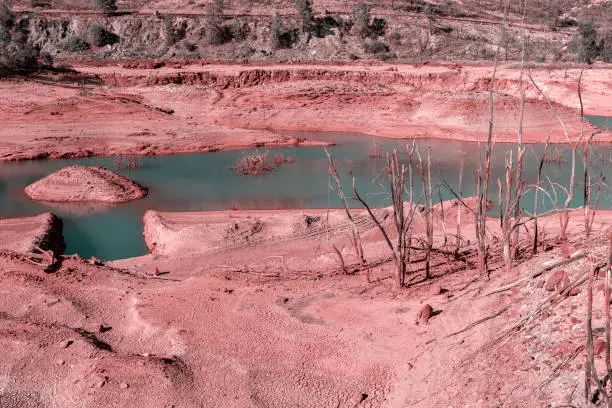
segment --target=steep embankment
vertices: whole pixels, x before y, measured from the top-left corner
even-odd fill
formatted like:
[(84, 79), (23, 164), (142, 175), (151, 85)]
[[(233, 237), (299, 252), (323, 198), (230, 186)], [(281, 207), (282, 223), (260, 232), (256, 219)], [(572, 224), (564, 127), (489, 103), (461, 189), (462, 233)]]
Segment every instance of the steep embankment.
[(24, 253), (34, 251), (39, 248), (45, 250), (50, 250), (56, 253), (63, 253), (65, 246), (62, 231), (63, 226), (61, 219), (51, 213), (45, 213), (38, 216), (9, 219), (0, 219), (0, 248)]

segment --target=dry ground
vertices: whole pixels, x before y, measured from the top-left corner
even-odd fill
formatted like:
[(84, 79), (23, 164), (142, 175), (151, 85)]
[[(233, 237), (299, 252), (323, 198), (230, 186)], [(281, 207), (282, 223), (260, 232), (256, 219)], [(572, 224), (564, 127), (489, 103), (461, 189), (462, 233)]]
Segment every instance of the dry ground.
[[(437, 65), (414, 66), (410, 65), (266, 65), (260, 66), (188, 64), (174, 63), (162, 68), (128, 68), (114, 64), (94, 64), (75, 67), (86, 76), (70, 74), (0, 81), (0, 160), (71, 157), (105, 154), (129, 154), (142, 155), (214, 151), (220, 149), (253, 146), (279, 146), (312, 144), (317, 142), (290, 137), (271, 129), (356, 132), (388, 137), (419, 138), (448, 138), (472, 141), (485, 141), (488, 125), (488, 93), (491, 68), (487, 66)], [(569, 136), (573, 141), (579, 134), (577, 83), (580, 69), (556, 70), (533, 70), (533, 78), (551, 100), (567, 126)], [(519, 107), (518, 68), (508, 65), (501, 68), (496, 83), (495, 142), (515, 142)], [(561, 126), (535, 87), (526, 83), (525, 142), (543, 142), (549, 133), (553, 142), (567, 142)], [(582, 83), (585, 114), (610, 115), (609, 95), (612, 91), (612, 71), (606, 67), (584, 71)], [(607, 143), (612, 140), (609, 132), (600, 132), (596, 140)], [(585, 130), (587, 137), (594, 129), (586, 123)]]
[[(264, 407), (501, 407), (583, 406), (583, 383), (585, 294), (556, 295), (541, 288), (550, 272), (507, 291), (487, 296), (487, 292), (539, 270), (544, 262), (564, 256), (552, 243), (557, 226), (556, 217), (542, 221), (548, 239), (538, 256), (524, 260), (508, 274), (495, 256), (490, 281), (482, 277), (472, 267), (443, 256), (434, 257), (435, 267), (432, 280), (422, 281), (422, 262), (411, 265), (414, 279), (407, 290), (394, 289), (388, 250), (371, 223), (359, 222), (369, 264), (342, 273), (326, 240), (330, 237), (353, 265), (347, 227), (340, 212), (304, 211), (278, 212), (230, 212), (223, 213), (149, 214), (147, 243), (170, 236), (171, 246), (156, 246), (154, 254), (96, 267), (78, 258), (66, 258), (57, 273), (47, 274), (16, 252), (0, 251), (0, 343), (5, 352), (0, 357), (0, 405), (4, 407), (191, 406)], [(607, 243), (601, 236), (612, 220), (611, 212), (600, 212), (592, 239), (584, 239), (579, 211), (572, 213), (571, 250), (583, 249), (603, 259)], [(586, 274), (589, 262), (582, 260), (565, 268), (573, 284)], [(417, 324), (417, 315), (424, 304), (431, 304), (435, 313), (428, 323)], [(596, 313), (595, 328), (603, 325), (601, 312)], [(602, 295), (599, 281), (595, 304), (600, 305)], [(468, 222), (463, 228), (467, 237), (473, 228)], [(439, 223), (435, 235), (440, 239)]]

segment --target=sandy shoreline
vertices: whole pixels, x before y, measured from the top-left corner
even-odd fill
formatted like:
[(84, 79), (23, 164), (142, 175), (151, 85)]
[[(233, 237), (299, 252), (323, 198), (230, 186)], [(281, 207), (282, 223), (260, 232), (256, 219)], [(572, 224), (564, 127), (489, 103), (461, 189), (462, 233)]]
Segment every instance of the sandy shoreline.
[[(475, 142), (485, 142), (488, 130), (488, 88), (490, 67), (453, 65), (411, 66), (376, 65), (370, 66), (297, 65), (252, 67), (236, 65), (208, 65), (194, 64), (177, 68), (135, 69), (104, 65), (75, 66), (82, 74), (101, 79), (102, 83), (92, 82), (83, 86), (73, 74), (0, 81), (0, 161), (53, 158), (71, 158), (104, 155), (159, 155), (202, 152), (241, 148), (321, 145), (313, 134), (308, 141), (283, 134), (284, 130), (349, 132), (390, 138), (455, 140)], [(575, 91), (578, 69), (533, 70), (532, 75), (546, 93), (565, 122), (571, 141), (578, 138), (580, 127)], [(515, 143), (517, 138), (519, 104), (516, 67), (501, 67), (496, 83), (494, 143)], [(568, 143), (561, 127), (533, 85), (526, 87), (527, 100), (523, 143), (542, 143), (550, 133), (552, 143)], [(583, 72), (583, 100), (587, 114), (611, 115), (612, 69), (594, 68)], [(612, 143), (612, 132), (600, 131), (585, 123), (585, 136), (597, 131), (596, 140), (601, 143)]]

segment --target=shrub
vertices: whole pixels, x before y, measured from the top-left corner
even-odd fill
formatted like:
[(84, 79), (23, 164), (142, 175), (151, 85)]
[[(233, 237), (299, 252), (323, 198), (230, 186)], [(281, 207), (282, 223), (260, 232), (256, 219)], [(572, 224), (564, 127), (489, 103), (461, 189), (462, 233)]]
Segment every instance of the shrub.
[(601, 51), (601, 55), (603, 59), (604, 62), (608, 63), (612, 62), (612, 30), (609, 30), (605, 37), (602, 40), (601, 46), (600, 47)]
[(224, 43), (227, 38), (225, 29), (222, 25), (224, 4), (223, 6), (223, 0), (212, 0), (214, 1), (207, 6), (207, 14), (205, 20), (205, 33), (208, 44), (215, 45)]
[(176, 41), (174, 28), (173, 23), (173, 19), (171, 16), (167, 16), (164, 20), (164, 34), (166, 45), (170, 46), (175, 44)]
[(599, 50), (596, 42), (597, 38), (597, 31), (591, 22), (580, 22), (578, 29), (579, 37), (578, 44), (578, 60), (583, 63), (592, 64), (592, 61), (599, 55)]
[(437, 13), (434, 7), (431, 3), (427, 3), (427, 4), (424, 10), (425, 17), (427, 18), (429, 25), (430, 32), (433, 33), (437, 18)]
[(356, 34), (363, 38), (367, 37), (369, 35), (370, 19), (370, 8), (367, 4), (363, 3), (357, 3), (353, 9), (353, 28)]
[(270, 40), (271, 48), (275, 50), (281, 48), (281, 39), (283, 32), (283, 28), (280, 16), (278, 12), (276, 12), (273, 17), (273, 21), (270, 27)]
[(235, 19), (229, 27), (229, 36), (234, 40), (239, 41), (243, 41), (247, 39), (250, 32), (250, 29), (248, 24)]
[(388, 39), (391, 43), (391, 44), (396, 46), (401, 45), (401, 43), (402, 37), (400, 33), (396, 31), (395, 31), (389, 35), (388, 38)]
[[(27, 20), (22, 20), (18, 22), (13, 30), (12, 35), (8, 27), (14, 24), (12, 15), (7, 7), (8, 13), (0, 17), (0, 57), (0, 74), (8, 74), (12, 73), (21, 74), (35, 71), (40, 67), (39, 60), (41, 56), (39, 48), (31, 43), (28, 38)], [(53, 63), (50, 57), (45, 59), (45, 63)]]
[(31, 0), (30, 3), (31, 7), (34, 8), (51, 8), (51, 0)]
[(80, 52), (88, 50), (90, 48), (89, 44), (78, 36), (71, 36), (66, 39), (63, 44), (64, 49), (70, 52)]
[(535, 62), (539, 63), (543, 63), (546, 62), (546, 55), (542, 54), (535, 57)]
[(185, 50), (186, 50), (189, 52), (193, 52), (197, 51), (198, 48), (197, 45), (191, 42), (185, 40), (182, 44)]
[(116, 0), (94, 0), (95, 7), (101, 10), (106, 14), (111, 14), (115, 12), (116, 12), (117, 8), (116, 4)]
[(237, 174), (248, 175), (260, 175), (274, 170), (282, 164), (291, 163), (295, 160), (290, 156), (285, 157), (283, 153), (276, 153), (271, 161), (268, 152), (256, 152), (244, 156), (236, 162), (232, 168)]
[(385, 35), (387, 26), (387, 21), (383, 18), (374, 18), (371, 25), (370, 24), (369, 31), (371, 36), (381, 36)]
[(364, 48), (365, 52), (372, 54), (376, 54), (385, 53), (389, 51), (389, 49), (388, 45), (383, 42), (376, 40), (377, 41), (368, 42), (364, 43)]
[(119, 42), (120, 40), (119, 36), (110, 31), (106, 30), (103, 26), (98, 23), (94, 23), (91, 28), (91, 39), (94, 45), (101, 47), (108, 45), (113, 45)]
[(312, 6), (312, 0), (295, 0), (295, 7), (298, 15), (298, 19), (301, 24), (301, 29), (303, 33), (307, 33), (311, 30), (314, 19), (314, 12)]

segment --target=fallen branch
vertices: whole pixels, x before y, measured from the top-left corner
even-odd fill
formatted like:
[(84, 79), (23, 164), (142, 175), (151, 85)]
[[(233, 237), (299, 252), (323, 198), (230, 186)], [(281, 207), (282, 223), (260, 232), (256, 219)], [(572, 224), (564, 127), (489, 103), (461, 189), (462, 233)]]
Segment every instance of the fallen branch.
[(493, 290), (481, 296), (484, 297), (511, 289), (527, 281), (535, 278), (541, 275), (546, 272), (558, 267), (567, 265), (583, 258), (587, 255), (585, 251), (579, 250), (571, 255), (570, 258), (566, 259), (551, 261), (543, 263), (543, 268), (527, 277), (521, 279), (512, 283)]
[(489, 316), (487, 316), (476, 321), (470, 324), (464, 328), (456, 332), (450, 334), (444, 337), (444, 339), (463, 333), (484, 322), (497, 317), (504, 313), (509, 307), (511, 305), (507, 305), (495, 313)]

